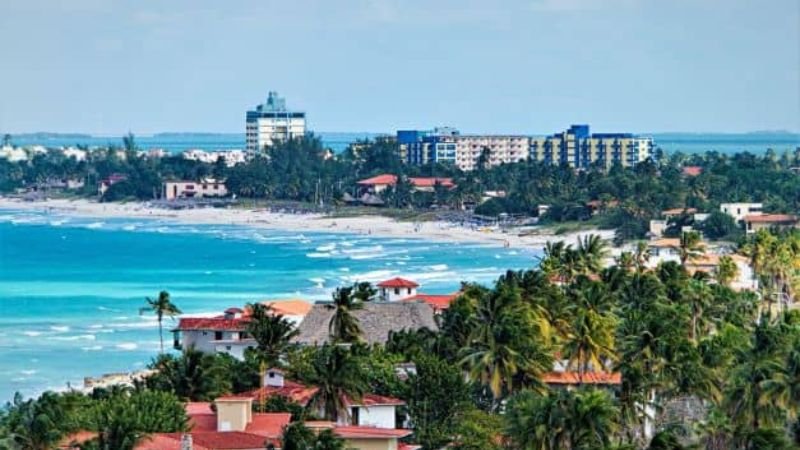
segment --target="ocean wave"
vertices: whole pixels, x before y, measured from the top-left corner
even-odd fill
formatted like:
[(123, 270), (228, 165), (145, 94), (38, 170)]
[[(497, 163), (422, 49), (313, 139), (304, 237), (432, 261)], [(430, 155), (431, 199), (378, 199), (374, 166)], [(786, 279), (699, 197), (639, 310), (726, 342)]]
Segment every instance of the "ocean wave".
[(437, 264), (435, 265), (431, 265), (427, 267), (429, 270), (438, 271), (443, 271), (448, 269), (448, 265), (446, 264)]
[(336, 244), (334, 242), (330, 244), (323, 245), (316, 247), (316, 251), (321, 252), (329, 252), (335, 249), (336, 248)]
[(54, 336), (47, 338), (51, 340), (62, 341), (69, 341), (88, 340), (93, 341), (97, 338), (94, 334), (81, 334), (83, 335), (63, 336)]
[(24, 375), (32, 375), (38, 373), (38, 371), (33, 369), (28, 369), (24, 370), (20, 370), (20, 373)]
[(311, 258), (330, 258), (333, 254), (329, 252), (312, 252), (310, 253), (306, 253), (306, 257)]
[(69, 326), (52, 326), (51, 325), (50, 330), (57, 332), (67, 332), (71, 329), (70, 328)]
[(102, 227), (106, 224), (104, 222), (100, 221), (96, 222), (95, 222), (87, 224), (85, 227), (89, 229), (97, 229), (104, 228)]
[(84, 351), (99, 351), (103, 349), (103, 346), (101, 345), (95, 345), (93, 346), (89, 346), (80, 348)]
[(31, 337), (34, 337), (42, 335), (42, 332), (38, 331), (26, 331), (22, 332), (23, 335)]

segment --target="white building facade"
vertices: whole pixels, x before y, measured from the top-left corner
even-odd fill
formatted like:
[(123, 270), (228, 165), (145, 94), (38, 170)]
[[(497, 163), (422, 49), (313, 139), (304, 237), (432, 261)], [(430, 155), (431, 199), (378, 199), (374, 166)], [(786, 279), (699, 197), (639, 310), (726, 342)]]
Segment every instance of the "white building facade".
[(277, 92), (269, 92), (266, 103), (259, 105), (253, 110), (247, 112), (246, 119), (246, 149), (250, 152), (263, 151), (276, 142), (281, 142), (304, 136), (306, 131), (306, 112), (291, 111), (286, 108), (285, 99), (278, 96)]

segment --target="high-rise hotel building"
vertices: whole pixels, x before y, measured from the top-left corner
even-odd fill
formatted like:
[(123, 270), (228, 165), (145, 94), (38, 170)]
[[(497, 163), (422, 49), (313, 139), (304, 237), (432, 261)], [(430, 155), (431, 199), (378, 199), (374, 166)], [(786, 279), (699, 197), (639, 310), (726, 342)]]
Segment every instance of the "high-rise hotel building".
[(285, 99), (278, 96), (278, 92), (269, 92), (266, 103), (259, 105), (253, 110), (246, 112), (246, 150), (253, 152), (264, 150), (275, 142), (281, 142), (305, 135), (306, 127), (306, 112), (291, 111), (287, 109)]
[(563, 164), (576, 168), (588, 168), (594, 164), (600, 164), (607, 168), (618, 162), (624, 167), (632, 166), (653, 157), (653, 138), (637, 136), (629, 133), (614, 133), (590, 134), (588, 125), (574, 125), (565, 131), (548, 137), (535, 137), (519, 135), (463, 135), (453, 128), (437, 128), (431, 131), (401, 130), (396, 133), (402, 159), (410, 164), (423, 164), (436, 162), (453, 164), (462, 170), (467, 171), (477, 168), (482, 154), (490, 166), (532, 159), (559, 165)]
[(609, 168), (617, 163), (624, 167), (631, 167), (654, 156), (654, 147), (652, 138), (640, 136), (629, 133), (590, 133), (588, 125), (574, 125), (564, 132), (541, 138), (530, 138), (530, 158), (539, 161), (543, 161), (558, 165), (567, 165), (571, 167), (584, 169), (598, 164), (603, 167)]

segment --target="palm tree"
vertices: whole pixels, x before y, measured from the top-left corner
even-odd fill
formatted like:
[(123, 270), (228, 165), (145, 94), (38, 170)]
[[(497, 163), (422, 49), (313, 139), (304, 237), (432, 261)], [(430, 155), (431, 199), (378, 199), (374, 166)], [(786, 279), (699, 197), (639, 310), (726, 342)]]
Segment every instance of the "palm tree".
[(577, 250), (583, 263), (583, 268), (585, 273), (591, 273), (598, 274), (603, 268), (604, 260), (608, 253), (607, 244), (599, 235), (593, 234), (589, 235), (579, 239), (578, 248)]
[(248, 333), (256, 342), (255, 350), (258, 360), (270, 367), (280, 367), (282, 357), (290, 345), (292, 338), (296, 337), (299, 333), (293, 323), (279, 314), (271, 314), (270, 307), (261, 303), (247, 304), (250, 314), (246, 329)]
[(552, 357), (546, 337), (549, 325), (546, 318), (542, 316), (528, 304), (521, 301), (519, 287), (499, 283), (493, 291), (479, 290), (472, 291), (478, 296), (476, 314), (471, 321), (472, 331), (469, 336), (467, 346), (461, 350), (462, 357), (460, 364), (466, 368), (471, 379), (482, 383), (490, 387), (496, 407), (504, 392), (512, 392), (515, 384), (519, 384), (521, 379), (541, 387), (538, 383), (541, 374), (552, 368)]
[(349, 413), (347, 408), (348, 402), (359, 402), (368, 388), (367, 382), (362, 369), (358, 361), (352, 354), (349, 349), (341, 346), (325, 344), (317, 350), (312, 362), (312, 370), (306, 382), (310, 385), (319, 387), (309, 403), (323, 413), (326, 419), (336, 421), (341, 417), (347, 417)]
[(615, 359), (614, 338), (615, 323), (612, 317), (581, 306), (574, 316), (567, 336), (564, 341), (562, 350), (568, 359), (568, 367), (572, 369), (577, 368), (579, 376), (579, 384), (583, 383), (585, 373), (591, 368), (595, 371), (600, 371), (604, 369), (605, 365), (604, 361)]
[(176, 305), (171, 302), (170, 295), (167, 291), (161, 291), (156, 299), (146, 298), (147, 306), (140, 309), (140, 314), (150, 311), (156, 314), (159, 329), (160, 345), (160, 352), (164, 353), (163, 338), (163, 329), (162, 325), (163, 317), (165, 316), (173, 318), (177, 315), (182, 313)]
[(702, 255), (705, 251), (702, 243), (700, 234), (694, 231), (690, 231), (686, 232), (682, 232), (679, 243), (674, 249), (674, 250), (678, 252), (681, 263), (681, 265), (685, 266), (687, 261), (694, 259)]
[(57, 405), (57, 395), (51, 392), (45, 392), (38, 401), (31, 399), (24, 402), (19, 394), (15, 395), (14, 402), (8, 404), (15, 410), (4, 418), (3, 424), (7, 426), (8, 430), (0, 430), (9, 432), (9, 440), (13, 445), (9, 448), (15, 448), (35, 450), (49, 450), (55, 447), (64, 434), (60, 426), (63, 412)]
[(329, 323), (329, 332), (334, 343), (353, 343), (361, 340), (363, 332), (358, 319), (352, 312), (363, 308), (363, 303), (357, 300), (353, 294), (353, 288), (349, 287), (337, 288), (333, 295), (333, 303), (331, 306), (335, 311)]
[(190, 346), (178, 357), (161, 354), (148, 366), (157, 372), (148, 377), (145, 382), (148, 388), (156, 390), (172, 392), (182, 400), (191, 401), (209, 401), (231, 390), (231, 383), (229, 374), (230, 368), (224, 364), (222, 357), (202, 352)]
[(715, 277), (718, 283), (728, 287), (733, 280), (737, 278), (739, 273), (738, 267), (733, 259), (727, 255), (721, 257), (715, 270)]

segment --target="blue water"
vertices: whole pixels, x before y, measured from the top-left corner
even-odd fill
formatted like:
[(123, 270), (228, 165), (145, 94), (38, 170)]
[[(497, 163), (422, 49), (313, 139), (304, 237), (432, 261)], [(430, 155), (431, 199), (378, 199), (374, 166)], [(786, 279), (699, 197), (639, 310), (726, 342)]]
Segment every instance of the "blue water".
[[(732, 134), (714, 133), (641, 133), (653, 137), (657, 146), (667, 152), (700, 153), (712, 151), (728, 154), (746, 152), (761, 154), (770, 148), (780, 154), (785, 151), (793, 151), (800, 146), (800, 134), (776, 132), (757, 132)], [(187, 134), (162, 134), (151, 136), (136, 136), (136, 142), (142, 149), (161, 148), (170, 152), (178, 152), (193, 148), (200, 148), (205, 150), (244, 149), (244, 134), (231, 133), (225, 134)], [(42, 145), (50, 147), (73, 146), (78, 144), (92, 146), (121, 145), (122, 138), (118, 136), (101, 137), (97, 136), (73, 136), (18, 135), (12, 141), (17, 145)], [(343, 151), (351, 142), (376, 137), (378, 133), (317, 132), (325, 146), (337, 152)]]
[[(159, 148), (171, 153), (177, 153), (190, 149), (202, 149), (208, 151), (240, 149), (245, 149), (245, 135), (241, 133), (165, 133), (148, 136), (135, 136), (136, 145), (142, 149), (148, 149)], [(122, 146), (122, 136), (98, 136), (78, 135), (74, 136), (62, 135), (26, 134), (13, 137), (13, 144), (21, 146), (42, 145), (46, 147), (62, 147), (84, 145), (91, 147), (100, 147), (112, 145)], [(348, 145), (359, 140), (374, 138), (377, 133), (354, 132), (350, 133), (330, 132), (315, 133), (320, 137), (324, 146), (336, 152), (340, 152), (346, 149)]]
[[(419, 281), (423, 292), (440, 293), (456, 291), (461, 281), (490, 282), (507, 268), (529, 268), (534, 260), (532, 251), (459, 244), (444, 244), (412, 239), (394, 239), (345, 234), (282, 232), (236, 226), (178, 224), (159, 220), (105, 219), (79, 218), (41, 212), (0, 210), (0, 403), (11, 398), (15, 390), (31, 396), (46, 389), (64, 388), (68, 382), (80, 387), (85, 376), (143, 368), (158, 352), (158, 336), (155, 318), (138, 314), (146, 296), (154, 296), (162, 289), (169, 290), (175, 303), (187, 314), (216, 314), (228, 307), (252, 301), (283, 298), (328, 299), (333, 288), (359, 280), (374, 281), (400, 275)], [(171, 335), (166, 334), (165, 343), (171, 345)], [(174, 324), (167, 320), (166, 330)]]

